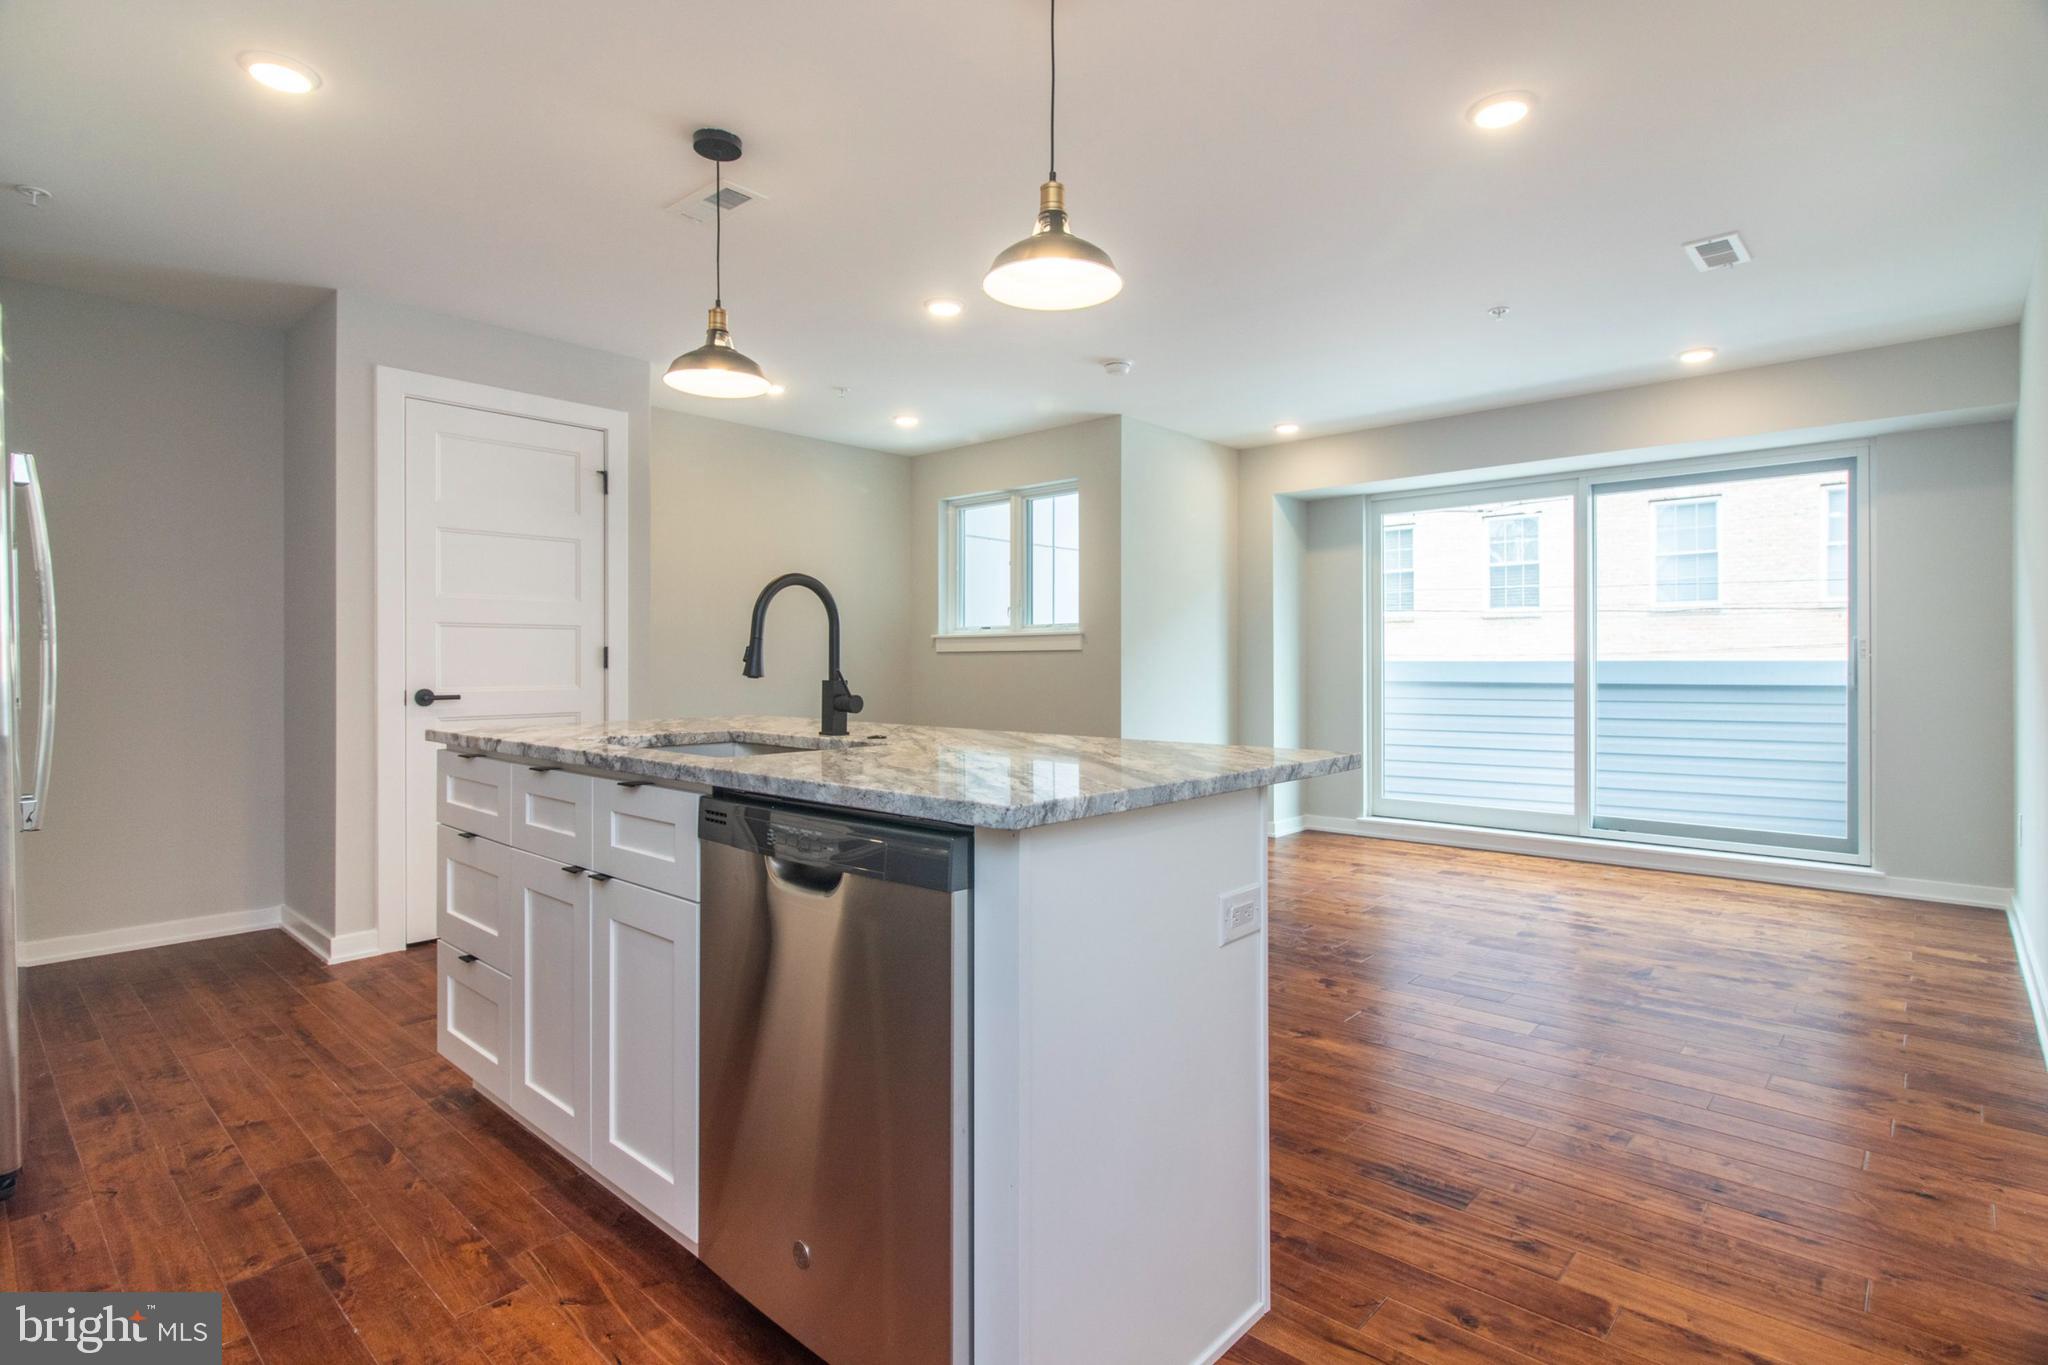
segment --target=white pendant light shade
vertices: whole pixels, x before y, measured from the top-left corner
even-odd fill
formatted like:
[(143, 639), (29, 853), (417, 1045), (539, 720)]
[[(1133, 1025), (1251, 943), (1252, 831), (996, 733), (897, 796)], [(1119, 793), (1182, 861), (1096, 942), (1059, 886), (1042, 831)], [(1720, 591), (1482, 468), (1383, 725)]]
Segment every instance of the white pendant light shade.
[(1071, 233), (1063, 204), (1063, 186), (1054, 179), (1042, 185), (1039, 220), (1032, 234), (999, 253), (982, 283), (988, 296), (1009, 306), (1044, 311), (1081, 309), (1105, 302), (1121, 292), (1123, 281), (1106, 251)]
[(677, 357), (664, 375), (664, 382), (679, 391), (697, 396), (716, 398), (744, 398), (761, 396), (769, 390), (770, 384), (757, 363), (734, 348), (726, 327), (725, 309), (715, 306), (709, 312), (706, 344)]

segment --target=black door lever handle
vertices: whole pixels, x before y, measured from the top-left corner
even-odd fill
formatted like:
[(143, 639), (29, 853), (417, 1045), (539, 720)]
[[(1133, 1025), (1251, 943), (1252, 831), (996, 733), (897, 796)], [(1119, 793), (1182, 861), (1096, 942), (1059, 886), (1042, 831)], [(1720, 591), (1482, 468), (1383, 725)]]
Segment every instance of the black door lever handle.
[(462, 694), (445, 694), (437, 693), (433, 689), (422, 687), (413, 693), (413, 702), (422, 707), (430, 706), (436, 702), (458, 700), (462, 699)]

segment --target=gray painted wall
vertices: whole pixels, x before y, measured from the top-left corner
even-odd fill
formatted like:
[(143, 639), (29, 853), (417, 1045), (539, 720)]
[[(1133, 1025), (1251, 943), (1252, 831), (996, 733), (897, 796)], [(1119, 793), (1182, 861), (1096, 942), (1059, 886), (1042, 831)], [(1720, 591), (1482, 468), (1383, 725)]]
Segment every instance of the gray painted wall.
[(1127, 417), (1122, 420), (1121, 507), (1121, 734), (1127, 738), (1229, 743), (1235, 732), (1237, 455), (1236, 451)]
[(830, 587), (841, 610), (844, 673), (867, 705), (859, 720), (908, 721), (911, 717), (911, 461), (903, 457), (657, 409), (652, 425), (650, 629), (642, 644), (649, 680), (634, 705), (641, 716), (765, 713), (816, 715), (827, 659), (825, 615), (815, 596), (798, 588), (778, 595), (766, 621), (766, 676), (748, 681), (739, 670), (754, 598), (764, 584), (785, 571), (809, 572)]
[(53, 779), (45, 829), (23, 839), (23, 939), (40, 940), (277, 905), (284, 895), (282, 717), (283, 632), (281, 486), (283, 338), (280, 333), (5, 279), (0, 282), (0, 332), (4, 332), (7, 446), (36, 453), (46, 486), (59, 593), (63, 673)]
[[(1121, 727), (1121, 420), (1114, 417), (921, 456), (912, 461), (910, 532), (912, 599), (909, 646), (911, 686), (910, 718), (924, 724), (1113, 736)], [(1078, 651), (1007, 653), (937, 653), (931, 638), (938, 624), (939, 509), (946, 498), (1065, 479), (1079, 479), (1081, 500), (1082, 568), (1081, 608), (1084, 648)]]

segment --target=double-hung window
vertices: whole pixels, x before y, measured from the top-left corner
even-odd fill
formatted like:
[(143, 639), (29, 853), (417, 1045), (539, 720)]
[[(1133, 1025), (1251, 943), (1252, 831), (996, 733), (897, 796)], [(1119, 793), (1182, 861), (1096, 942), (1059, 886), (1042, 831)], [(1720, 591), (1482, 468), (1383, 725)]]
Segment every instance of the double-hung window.
[(951, 499), (943, 505), (939, 648), (976, 647), (962, 642), (1003, 637), (1034, 637), (1009, 647), (1075, 648), (1080, 640), (1080, 510), (1077, 484), (1066, 482)]
[(1661, 501), (1656, 504), (1655, 598), (1660, 605), (1690, 606), (1713, 605), (1720, 601), (1717, 497)]
[(1536, 515), (1506, 515), (1487, 518), (1488, 548), (1488, 604), (1491, 611), (1534, 611), (1540, 608), (1540, 521)]

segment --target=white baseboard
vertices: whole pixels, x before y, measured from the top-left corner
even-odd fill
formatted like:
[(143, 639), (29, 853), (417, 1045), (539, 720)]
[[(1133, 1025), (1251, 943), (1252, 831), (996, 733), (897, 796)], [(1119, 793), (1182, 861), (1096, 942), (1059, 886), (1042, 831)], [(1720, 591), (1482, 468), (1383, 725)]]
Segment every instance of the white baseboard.
[(288, 905), (282, 907), (280, 926), (284, 931), (321, 962), (331, 965), (376, 955), (379, 951), (376, 929), (355, 931), (335, 936)]
[(2048, 1064), (2048, 982), (2042, 979), (2020, 909), (2018, 897), (2016, 893), (2009, 899), (2007, 909), (2009, 924), (2019, 962), (2021, 976), (2031, 1007), (2044, 1062)]
[(68, 961), (279, 927), (283, 910), (282, 906), (268, 906), (152, 923), (109, 930), (20, 941), (18, 955), (21, 966)]
[(1956, 904), (2003, 910), (2014, 896), (2011, 888), (1890, 876), (1868, 867), (1516, 831), (1380, 818), (1347, 818), (1312, 814), (1303, 818), (1307, 830), (1588, 862), (1650, 870), (1680, 872), (1893, 898)]
[(1300, 833), (1306, 828), (1305, 821), (1307, 817), (1295, 816), (1269, 821), (1269, 837), (1278, 838)]

